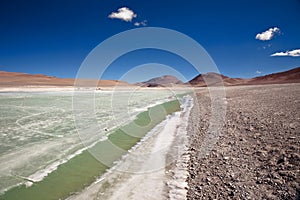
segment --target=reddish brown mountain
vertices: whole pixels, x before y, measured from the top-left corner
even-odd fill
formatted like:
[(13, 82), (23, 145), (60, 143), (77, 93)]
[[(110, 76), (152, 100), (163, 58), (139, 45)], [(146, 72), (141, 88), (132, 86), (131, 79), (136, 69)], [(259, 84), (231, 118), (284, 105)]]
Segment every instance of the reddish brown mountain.
[(226, 86), (239, 85), (245, 85), (266, 84), (270, 84), (291, 83), (300, 83), (300, 67), (283, 72), (275, 73), (263, 76), (261, 76), (249, 79), (236, 78), (232, 78), (219, 74), (210, 72), (205, 74), (201, 74), (197, 76), (187, 83), (191, 85), (192, 86), (208, 86), (206, 85), (213, 86), (222, 85)]
[(264, 76), (261, 76), (253, 78), (248, 81), (248, 84), (263, 84), (282, 83), (299, 83), (300, 81), (300, 67), (296, 68), (294, 68), (294, 69), (283, 72), (275, 73)]
[[(204, 74), (199, 75), (194, 78), (187, 83), (186, 84), (193, 86), (205, 86), (209, 85), (212, 86), (225, 85), (225, 86), (240, 85), (270, 84), (291, 83), (300, 83), (300, 67), (288, 70), (288, 71), (270, 74), (249, 79), (236, 78), (232, 78), (219, 74), (211, 72)], [(57, 78), (52, 76), (40, 75), (38, 74), (36, 75), (21, 73), (0, 71), (0, 87), (11, 87), (34, 86), (51, 86), (55, 87), (62, 86), (73, 86), (75, 79), (65, 78)], [(175, 85), (180, 86), (184, 84), (180, 80), (173, 76), (163, 76), (138, 84), (139, 85), (149, 87), (171, 86)], [(106, 86), (113, 86), (117, 85), (126, 86), (130, 86), (130, 84), (121, 81), (109, 80), (100, 80), (97, 85), (101, 87)], [(95, 80), (81, 80), (81, 86), (94, 86)]]
[[(54, 87), (61, 86), (74, 86), (75, 79), (65, 78), (58, 78), (51, 76), (41, 75), (39, 74), (35, 75), (22, 73), (10, 72), (0, 71), (0, 87), (12, 87), (33, 86), (56, 86)], [(98, 81), (98, 86), (111, 86), (120, 85), (125, 86), (129, 85), (128, 83), (120, 81), (110, 80), (102, 80)], [(81, 86), (94, 86), (95, 80), (81, 80)]]

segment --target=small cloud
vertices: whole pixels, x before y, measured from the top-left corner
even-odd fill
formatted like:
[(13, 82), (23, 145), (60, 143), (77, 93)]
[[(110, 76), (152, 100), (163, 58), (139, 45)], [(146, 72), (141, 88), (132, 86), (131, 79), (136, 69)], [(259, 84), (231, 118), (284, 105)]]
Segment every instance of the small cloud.
[(133, 11), (126, 7), (121, 7), (123, 8), (119, 8), (117, 12), (112, 12), (108, 17), (112, 19), (119, 19), (127, 22), (131, 22), (133, 18), (136, 18), (137, 16), (138, 15), (133, 12)]
[(279, 34), (280, 33), (280, 29), (277, 27), (273, 27), (275, 28), (271, 28), (261, 33), (258, 33), (255, 38), (262, 41), (267, 41), (272, 39), (275, 35), (275, 34)]
[(275, 56), (288, 56), (288, 52), (277, 52), (271, 55), (272, 56), (274, 57)]
[(296, 50), (292, 50), (284, 52), (277, 52), (271, 55), (272, 57), (277, 56), (284, 56), (299, 57), (300, 55), (300, 49), (294, 49)]
[(257, 74), (261, 74), (262, 72), (258, 70), (254, 73)]
[(137, 26), (147, 26), (147, 20), (144, 20), (140, 22), (135, 22), (134, 25)]

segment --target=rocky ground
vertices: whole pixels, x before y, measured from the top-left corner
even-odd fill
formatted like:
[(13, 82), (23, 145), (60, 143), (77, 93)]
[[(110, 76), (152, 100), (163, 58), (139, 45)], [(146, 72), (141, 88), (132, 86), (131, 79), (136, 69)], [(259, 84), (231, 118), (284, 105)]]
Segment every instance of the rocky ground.
[(190, 147), (189, 151), (190, 157), (188, 184), (188, 199), (300, 199), (300, 121), (300, 84), (280, 84), (276, 85), (226, 87), (227, 107), (225, 121), (223, 128), (219, 133), (218, 139), (216, 143), (208, 153), (203, 154), (201, 147), (205, 146), (204, 142), (207, 137), (207, 132), (210, 121), (208, 120), (211, 115), (210, 98), (206, 90), (200, 90), (197, 94), (197, 105), (199, 109), (193, 109), (190, 119), (190, 129), (189, 133)]

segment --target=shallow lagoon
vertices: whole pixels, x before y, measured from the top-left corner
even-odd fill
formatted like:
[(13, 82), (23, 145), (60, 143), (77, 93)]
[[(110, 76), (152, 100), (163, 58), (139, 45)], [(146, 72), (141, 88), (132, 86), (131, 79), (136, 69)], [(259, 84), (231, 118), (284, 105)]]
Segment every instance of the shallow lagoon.
[[(43, 169), (55, 162), (67, 161), (68, 158), (78, 150), (85, 147), (78, 136), (76, 131), (72, 109), (72, 92), (48, 93), (5, 93), (0, 95), (1, 117), (1, 144), (0, 161), (7, 164), (1, 166), (0, 172), (1, 180), (0, 186), (2, 191), (7, 188), (22, 182), (26, 182), (26, 176), (35, 180), (40, 180), (43, 176), (47, 175), (47, 171)], [(170, 101), (175, 94), (168, 91), (161, 90), (159, 91), (137, 91), (133, 94), (129, 94), (125, 92), (114, 93), (113, 100), (111, 92), (97, 92), (95, 95), (95, 108), (96, 118), (100, 129), (94, 133), (96, 140), (109, 133), (103, 128), (126, 124), (131, 120), (139, 113), (150, 105), (154, 105), (166, 101)], [(65, 168), (73, 162), (78, 162), (79, 171), (85, 169), (81, 167), (83, 160), (71, 161), (63, 164), (61, 168)], [(117, 99), (122, 103), (122, 98), (126, 100), (127, 105), (120, 103), (111, 103)], [(92, 182), (96, 177), (86, 177), (86, 182)], [(131, 146), (137, 140), (132, 143), (124, 146), (125, 150)], [(85, 156), (84, 159), (93, 160), (93, 156)], [(107, 168), (100, 166), (101, 170), (95, 171), (96, 174)], [(109, 137), (116, 138), (115, 133)], [(101, 164), (97, 160), (97, 166)], [(83, 152), (81, 156), (88, 152)], [(42, 187), (34, 185), (32, 187)], [(118, 143), (117, 139), (114, 143)], [(81, 174), (87, 173), (83, 171)]]

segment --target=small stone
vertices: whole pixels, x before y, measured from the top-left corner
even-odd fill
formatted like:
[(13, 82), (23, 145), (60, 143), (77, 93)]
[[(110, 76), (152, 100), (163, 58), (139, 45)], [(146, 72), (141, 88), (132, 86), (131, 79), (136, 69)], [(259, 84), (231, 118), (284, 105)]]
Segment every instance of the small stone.
[(279, 179), (274, 179), (273, 181), (275, 185), (280, 185), (284, 184), (283, 180)]
[(296, 123), (290, 123), (289, 125), (291, 129), (295, 129), (296, 127)]
[(232, 190), (229, 194), (229, 196), (233, 197), (234, 196), (234, 192)]
[(202, 191), (202, 187), (200, 186), (196, 186), (196, 188), (195, 186), (196, 190), (200, 191), (201, 189)]
[(285, 156), (283, 155), (278, 159), (277, 164), (279, 164), (284, 163), (286, 160)]

